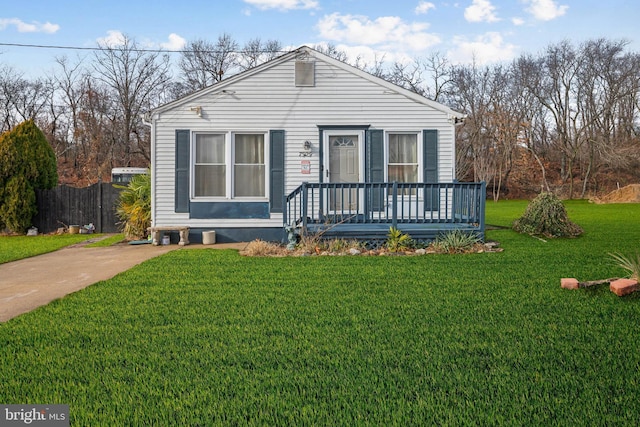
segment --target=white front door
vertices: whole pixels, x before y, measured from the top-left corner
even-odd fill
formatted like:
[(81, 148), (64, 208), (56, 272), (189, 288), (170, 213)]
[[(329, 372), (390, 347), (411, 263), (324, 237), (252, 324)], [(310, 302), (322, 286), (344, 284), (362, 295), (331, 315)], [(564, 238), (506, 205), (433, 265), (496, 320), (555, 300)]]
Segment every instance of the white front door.
[[(362, 158), (363, 144), (363, 132), (359, 131), (330, 131), (326, 133), (325, 142), (326, 152), (325, 163), (328, 167), (326, 176), (331, 183), (359, 183), (364, 175)], [(339, 189), (329, 191), (329, 209), (332, 211), (355, 211), (360, 210), (361, 200), (359, 200), (359, 193), (357, 189)]]

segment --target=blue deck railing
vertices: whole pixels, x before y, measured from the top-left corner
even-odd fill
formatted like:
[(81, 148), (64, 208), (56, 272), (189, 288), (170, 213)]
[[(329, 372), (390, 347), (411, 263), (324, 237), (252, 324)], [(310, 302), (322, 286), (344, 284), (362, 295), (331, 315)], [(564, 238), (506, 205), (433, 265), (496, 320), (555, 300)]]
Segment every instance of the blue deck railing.
[(406, 231), (416, 237), (432, 237), (439, 231), (459, 228), (476, 232), (483, 237), (485, 226), (485, 183), (386, 183), (303, 183), (284, 199), (284, 225), (298, 227), (305, 232), (321, 232), (336, 236), (345, 235), (352, 237), (375, 235), (388, 232), (390, 226)]

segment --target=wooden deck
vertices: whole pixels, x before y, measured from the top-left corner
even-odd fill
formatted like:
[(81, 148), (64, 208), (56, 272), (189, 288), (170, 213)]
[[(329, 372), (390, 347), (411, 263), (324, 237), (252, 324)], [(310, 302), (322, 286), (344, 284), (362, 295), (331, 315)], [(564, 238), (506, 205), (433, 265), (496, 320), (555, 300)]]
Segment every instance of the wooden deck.
[(323, 238), (343, 238), (365, 240), (385, 240), (391, 226), (410, 235), (414, 240), (425, 241), (432, 240), (442, 233), (454, 230), (460, 230), (475, 233), (484, 240), (485, 226), (485, 183), (304, 183), (285, 199), (284, 208), (284, 227), (296, 227), (300, 233), (316, 234)]

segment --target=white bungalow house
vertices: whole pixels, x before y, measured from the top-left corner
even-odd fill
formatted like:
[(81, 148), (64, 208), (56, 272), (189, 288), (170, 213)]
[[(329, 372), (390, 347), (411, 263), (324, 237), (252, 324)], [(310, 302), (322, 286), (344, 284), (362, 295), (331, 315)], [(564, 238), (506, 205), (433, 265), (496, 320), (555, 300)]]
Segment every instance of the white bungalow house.
[(304, 46), (268, 62), (156, 109), (151, 114), (152, 158), (152, 226), (161, 229), (188, 227), (189, 240), (199, 242), (204, 230), (215, 230), (217, 242), (247, 241), (258, 239), (282, 242), (286, 237), (285, 229), (295, 228), (304, 231), (364, 238), (384, 237), (392, 225), (416, 237), (428, 238), (445, 229), (462, 228), (484, 233), (484, 188), (482, 183), (455, 183), (455, 124), (464, 117), (445, 106)]

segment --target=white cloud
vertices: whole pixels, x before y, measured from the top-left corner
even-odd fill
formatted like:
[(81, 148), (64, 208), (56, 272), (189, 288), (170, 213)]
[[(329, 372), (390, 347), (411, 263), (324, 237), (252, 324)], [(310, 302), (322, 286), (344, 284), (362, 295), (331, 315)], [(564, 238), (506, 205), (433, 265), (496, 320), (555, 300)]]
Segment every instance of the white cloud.
[(297, 9), (317, 9), (319, 6), (317, 1), (313, 0), (244, 0), (244, 2), (262, 10), (275, 9), (281, 10), (283, 11)]
[(172, 32), (168, 37), (168, 41), (160, 44), (161, 47), (168, 50), (175, 51), (182, 49), (186, 45), (187, 41), (182, 37)]
[(526, 11), (532, 14), (537, 20), (547, 21), (555, 19), (565, 14), (569, 7), (566, 5), (557, 5), (555, 0), (524, 0), (525, 3), (530, 5), (526, 9)]
[(126, 39), (125, 35), (121, 32), (117, 30), (107, 30), (107, 36), (97, 39), (97, 43), (101, 46), (111, 47), (120, 46), (124, 45)]
[(0, 21), (0, 30), (3, 30), (10, 26), (15, 26), (18, 32), (23, 33), (35, 33), (35, 32), (52, 34), (57, 32), (60, 28), (60, 26), (56, 24), (52, 24), (48, 22), (43, 24), (35, 21), (31, 23), (27, 23), (17, 18), (2, 18)]
[(524, 19), (517, 17), (513, 17), (511, 20), (514, 26), (520, 26), (524, 25), (525, 22)]
[(436, 7), (434, 3), (421, 0), (417, 7), (415, 9), (415, 14), (426, 14), (429, 10), (437, 8)]
[(345, 15), (335, 13), (322, 18), (317, 25), (321, 37), (329, 40), (352, 44), (358, 44), (366, 46), (380, 46), (387, 50), (396, 49), (420, 51), (440, 43), (440, 38), (436, 35), (427, 32), (428, 24), (424, 23), (406, 23), (401, 18), (392, 16), (382, 17), (372, 20), (365, 16)]
[(458, 36), (454, 37), (453, 42), (456, 47), (448, 53), (448, 56), (453, 63), (470, 63), (474, 60), (476, 64), (482, 65), (490, 63), (505, 61), (513, 59), (516, 55), (517, 46), (511, 44), (505, 43), (501, 35), (496, 32), (489, 32), (472, 40), (467, 39), (465, 36)]
[(496, 22), (500, 19), (495, 15), (495, 6), (493, 6), (489, 0), (473, 0), (472, 5), (466, 8), (464, 14), (465, 19), (469, 22)]

